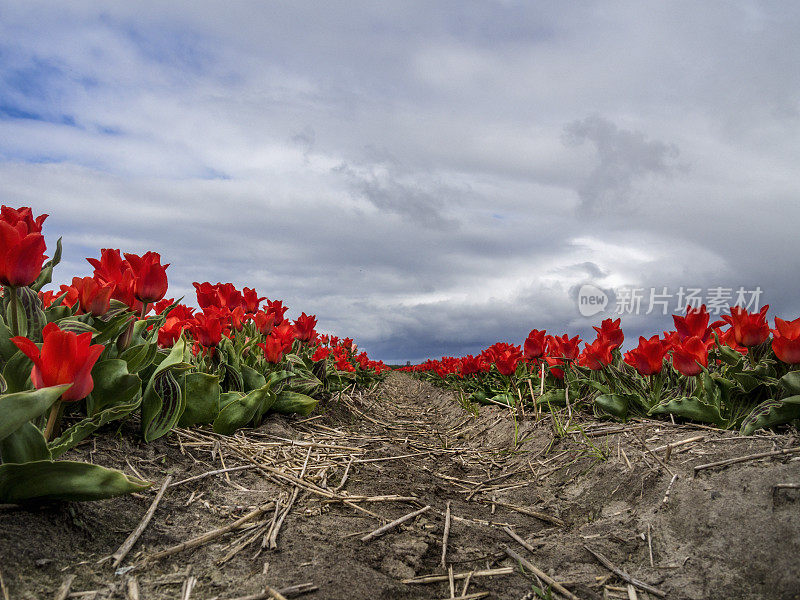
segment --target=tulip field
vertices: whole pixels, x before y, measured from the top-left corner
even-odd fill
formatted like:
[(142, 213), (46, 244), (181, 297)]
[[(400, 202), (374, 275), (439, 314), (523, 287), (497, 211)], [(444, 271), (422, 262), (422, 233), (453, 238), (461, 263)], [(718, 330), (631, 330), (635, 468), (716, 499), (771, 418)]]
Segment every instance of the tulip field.
[(3, 205), (0, 214), (0, 600), (23, 598), (278, 600), (305, 596), (335, 600), (373, 599), (696, 598), (795, 598), (800, 585), (800, 521), (797, 516), (800, 485), (800, 318), (733, 306), (715, 322), (703, 304), (672, 316), (674, 328), (626, 343), (620, 318), (597, 323), (593, 340), (535, 329), (518, 345), (498, 341), (476, 355), (446, 357), (396, 369), (372, 359), (353, 340), (326, 333), (314, 315), (291, 313), (283, 301), (233, 283), (193, 282), (192, 299), (169, 294), (169, 267), (155, 250), (140, 255), (106, 247), (87, 259), (92, 276), (55, 278), (62, 254), (61, 239), (48, 245), (43, 232), (47, 215)]
[(746, 436), (757, 430), (791, 422), (800, 417), (800, 318), (788, 321), (775, 317), (773, 330), (767, 322), (768, 305), (753, 313), (734, 305), (721, 320), (711, 323), (705, 305), (687, 309), (686, 315), (673, 315), (675, 329), (647, 338), (640, 336), (637, 346), (624, 354), (619, 350), (625, 338), (619, 320), (605, 319), (596, 329), (596, 338), (581, 349), (580, 337), (546, 335), (546, 331), (532, 330), (521, 347), (505, 343), (495, 343), (476, 356), (445, 357), (403, 369), (454, 388), (468, 401), (550, 411), (561, 408), (593, 410), (595, 414), (624, 420), (634, 416), (672, 416), (726, 429), (737, 428)]
[(257, 425), (268, 411), (306, 415), (314, 409), (319, 394), (329, 394), (350, 385), (367, 385), (389, 367), (371, 360), (351, 339), (317, 334), (315, 317), (303, 313), (293, 322), (284, 318), (287, 309), (280, 300), (269, 300), (248, 287), (238, 290), (231, 284), (195, 283), (200, 311), (165, 297), (168, 289), (167, 267), (155, 251), (140, 256), (104, 248), (98, 258), (86, 258), (95, 271), (92, 277), (77, 278), (55, 290), (42, 291), (50, 282), (61, 255), (60, 238), (51, 258), (45, 262), (46, 242), (41, 230), (47, 215), (34, 216), (30, 208), (3, 207), (0, 219), (0, 282), (3, 286), (3, 319), (0, 323), (0, 358), (2, 362), (0, 410), (0, 503), (46, 500), (92, 500), (138, 491), (151, 485), (98, 465), (56, 459), (106, 424), (137, 414), (141, 417), (141, 438), (148, 443), (169, 433), (173, 427), (210, 424), (215, 432), (231, 434), (241, 427)]

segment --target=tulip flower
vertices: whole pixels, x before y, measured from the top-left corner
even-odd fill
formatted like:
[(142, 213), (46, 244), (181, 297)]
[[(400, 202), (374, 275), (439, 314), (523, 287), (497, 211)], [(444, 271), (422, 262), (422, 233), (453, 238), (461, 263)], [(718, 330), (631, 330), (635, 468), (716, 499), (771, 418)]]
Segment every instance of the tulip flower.
[(284, 315), (288, 308), (282, 305), (282, 301), (278, 300), (272, 301), (266, 300), (267, 307), (265, 313), (273, 318), (273, 326), (279, 326), (284, 319)]
[(285, 320), (273, 329), (271, 334), (281, 341), (284, 351), (288, 351), (291, 347), (295, 339), (295, 329), (288, 320)]
[(775, 320), (776, 327), (773, 331), (772, 347), (774, 352), (778, 359), (785, 363), (795, 365), (800, 363), (800, 318), (790, 321), (785, 321), (776, 317)]
[(697, 308), (687, 305), (686, 312), (686, 316), (682, 317), (677, 315), (672, 316), (679, 337), (682, 342), (691, 337), (697, 337), (706, 342), (712, 334), (712, 329), (709, 325), (709, 314), (704, 304)]
[(258, 312), (260, 303), (267, 298), (265, 297), (259, 297), (255, 289), (251, 289), (244, 286), (242, 294), (242, 305), (246, 313), (251, 314)]
[(612, 341), (599, 337), (590, 345), (585, 343), (585, 348), (578, 358), (578, 364), (582, 366), (587, 367), (591, 370), (600, 370), (609, 364), (613, 361), (612, 351), (614, 347)]
[(49, 323), (42, 329), (43, 340), (41, 351), (35, 343), (27, 338), (19, 336), (10, 339), (26, 355), (35, 363), (31, 373), (31, 381), (37, 389), (69, 383), (73, 385), (62, 395), (61, 400), (66, 402), (77, 401), (87, 396), (93, 389), (91, 370), (105, 347), (100, 344), (91, 345), (91, 332), (79, 334), (63, 331), (54, 323)]
[(649, 340), (640, 335), (639, 340), (639, 345), (635, 348), (625, 354), (624, 358), (625, 362), (635, 367), (640, 374), (645, 376), (660, 373), (663, 366), (663, 359), (669, 349), (669, 344), (660, 339), (658, 335), (654, 335)]
[(39, 291), (38, 294), (39, 298), (42, 303), (42, 308), (46, 309), (50, 307), (57, 296), (56, 292), (52, 290), (46, 291)]
[(193, 315), (193, 320), (189, 325), (189, 329), (196, 342), (207, 348), (211, 348), (215, 347), (220, 343), (224, 329), (223, 316), (220, 311), (212, 308), (209, 308), (200, 313)]
[(212, 307), (216, 308), (220, 306), (219, 295), (217, 289), (208, 282), (199, 283), (197, 282), (193, 282), (193, 286), (195, 287), (198, 304), (201, 309)]
[(303, 342), (308, 342), (313, 341), (316, 335), (314, 328), (317, 323), (316, 317), (312, 315), (310, 316), (303, 312), (299, 318), (294, 323), (295, 330), (297, 339)]
[(770, 329), (766, 319), (766, 314), (770, 305), (766, 305), (758, 312), (750, 313), (738, 306), (731, 307), (730, 311), (731, 315), (723, 315), (722, 319), (733, 327), (734, 337), (737, 343), (748, 348), (759, 345), (768, 339), (770, 334)]
[(467, 376), (476, 373), (484, 372), (488, 371), (488, 365), (482, 356), (478, 356), (469, 355), (462, 358), (460, 371), (463, 376)]
[(748, 352), (747, 348), (737, 343), (735, 339), (733, 327), (729, 327), (724, 331), (719, 327), (715, 327), (714, 331), (718, 334), (720, 343), (729, 347), (744, 355)]
[(609, 318), (601, 321), (601, 327), (592, 326), (598, 335), (597, 339), (602, 341), (612, 350), (622, 345), (624, 338), (624, 334), (620, 327), (621, 318), (613, 320)]
[(135, 312), (141, 312), (143, 305), (135, 296), (135, 276), (128, 261), (122, 258), (120, 250), (103, 248), (101, 252), (101, 259), (89, 258), (85, 259), (94, 267), (94, 278), (103, 283), (113, 283), (115, 287), (111, 297), (122, 302)]
[(535, 329), (530, 332), (523, 345), (523, 349), (524, 357), (528, 360), (535, 360), (541, 358), (545, 351), (546, 345), (546, 331), (544, 330), (540, 331)]
[(333, 352), (330, 348), (320, 347), (316, 349), (316, 350), (312, 356), (312, 360), (316, 362), (324, 360)]
[(274, 364), (280, 363), (283, 357), (285, 350), (284, 345), (282, 340), (274, 335), (268, 335), (264, 343), (256, 344), (264, 351), (264, 355), (267, 361), (268, 362)]
[(252, 319), (256, 326), (256, 327), (261, 334), (268, 335), (272, 330), (274, 326), (273, 317), (269, 315), (263, 311), (258, 311), (253, 315)]
[(44, 434), (45, 439), (49, 440), (59, 420), (61, 402), (73, 402), (85, 398), (92, 390), (94, 386), (91, 372), (105, 347), (100, 344), (91, 345), (91, 332), (79, 334), (63, 331), (54, 323), (48, 323), (42, 331), (43, 341), (40, 349), (35, 343), (25, 337), (17, 336), (10, 339), (34, 364), (30, 377), (32, 383), (38, 389), (65, 384), (72, 384), (61, 396), (60, 400), (52, 406)]
[(130, 266), (135, 278), (134, 289), (134, 297), (145, 305), (161, 300), (166, 294), (168, 287), (166, 269), (170, 264), (161, 265), (161, 258), (158, 252), (147, 252), (141, 257), (135, 254), (126, 253), (125, 258)]
[(0, 209), (0, 220), (9, 224), (15, 227), (20, 223), (24, 225), (26, 233), (41, 233), (43, 224), (48, 215), (44, 214), (34, 218), (30, 207), (23, 207), (16, 209), (3, 205)]
[(103, 315), (110, 309), (110, 300), (115, 286), (111, 283), (102, 283), (91, 277), (86, 277), (82, 278), (74, 277), (72, 281), (72, 287), (77, 291), (80, 313), (91, 314), (96, 317)]
[(680, 373), (686, 376), (694, 376), (699, 374), (703, 368), (708, 368), (708, 357), (709, 347), (714, 344), (713, 338), (707, 342), (696, 336), (690, 336), (674, 346), (672, 350), (672, 360), (674, 368)]
[(508, 345), (506, 344), (504, 348), (497, 350), (494, 354), (494, 363), (498, 370), (502, 375), (509, 376), (515, 373), (518, 363), (522, 360), (523, 355), (519, 347)]
[(61, 304), (64, 306), (72, 307), (79, 302), (79, 292), (77, 288), (73, 286), (62, 284), (60, 287), (58, 294), (60, 296), (64, 295), (64, 297)]
[(24, 221), (18, 221), (15, 226), (4, 220), (0, 220), (0, 283), (5, 286), (17, 287), (28, 286), (34, 282), (40, 274), (45, 257), (46, 243), (41, 233), (35, 231), (29, 232), (28, 227)]

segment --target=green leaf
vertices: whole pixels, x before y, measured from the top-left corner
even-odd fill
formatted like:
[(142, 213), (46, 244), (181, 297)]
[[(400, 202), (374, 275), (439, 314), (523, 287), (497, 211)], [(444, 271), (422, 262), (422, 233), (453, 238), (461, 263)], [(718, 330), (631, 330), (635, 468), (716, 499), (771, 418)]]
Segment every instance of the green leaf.
[(551, 389), (536, 399), (536, 403), (540, 405), (545, 404), (559, 406), (566, 406), (566, 391), (563, 389)]
[(800, 371), (792, 371), (785, 374), (780, 380), (781, 387), (790, 395), (796, 395), (800, 394)]
[(178, 420), (185, 406), (181, 388), (171, 369), (167, 369), (155, 374), (142, 405), (142, 426), (144, 441), (148, 443), (168, 433)]
[(726, 345), (718, 343), (717, 347), (721, 360), (727, 364), (735, 367), (740, 366), (743, 361), (743, 355)]
[[(168, 355), (161, 360), (151, 376), (143, 395), (142, 406), (142, 431), (145, 442), (149, 442), (166, 434), (179, 419), (185, 405), (180, 385), (173, 374), (194, 367), (190, 364), (183, 362), (186, 345), (185, 337), (181, 336), (176, 342)], [(160, 360), (157, 355), (153, 362)]]
[(33, 362), (24, 354), (19, 350), (6, 364), (3, 370), (3, 377), (7, 384), (7, 392), (12, 393), (25, 391), (33, 388), (30, 377), (33, 366)]
[(2, 319), (0, 319), (0, 358), (4, 364), (7, 361), (19, 351), (16, 345), (9, 340), (12, 336), (10, 330)]
[(61, 330), (75, 333), (79, 335), (86, 332), (92, 333), (93, 339), (93, 343), (95, 342), (95, 338), (99, 331), (92, 326), (80, 319), (80, 317), (69, 317), (60, 320), (56, 323)]
[(236, 392), (225, 394), (226, 400), (232, 396), (233, 400), (226, 403), (213, 423), (213, 432), (225, 435), (230, 435), (240, 428), (249, 424), (258, 413), (264, 403), (272, 394), (268, 386), (252, 391), (247, 394)]
[(133, 373), (137, 373), (152, 364), (156, 356), (158, 349), (156, 343), (146, 343), (131, 347), (121, 354), (119, 358), (127, 363), (128, 372)]
[(246, 392), (242, 373), (236, 368), (225, 361), (221, 366), (223, 376), (221, 380), (222, 386), (229, 391)]
[(26, 337), (35, 342), (42, 342), (42, 330), (47, 322), (47, 317), (43, 310), (42, 302), (37, 293), (28, 287), (21, 287), (17, 289), (17, 295), (19, 300), (18, 305), (23, 314), (24, 324), (20, 322), (20, 327), (26, 331)]
[(177, 423), (181, 427), (186, 427), (194, 425), (212, 423), (220, 412), (221, 389), (219, 383), (219, 377), (200, 372), (187, 374), (184, 379), (185, 401), (185, 408)]
[(0, 440), (4, 439), (29, 421), (38, 417), (47, 411), (72, 384), (58, 385), (37, 390), (12, 393), (0, 396)]
[(796, 395), (780, 400), (771, 399), (763, 402), (753, 409), (749, 415), (743, 420), (740, 431), (743, 435), (749, 435), (759, 429), (771, 427), (791, 422), (795, 419), (800, 418), (800, 395)]
[(73, 447), (103, 425), (127, 416), (141, 405), (141, 381), (138, 376), (128, 373), (125, 362), (119, 359), (109, 359), (97, 363), (92, 370), (94, 387), (87, 400), (87, 411), (89, 416), (65, 430), (60, 437), (49, 444), (55, 458)]
[(22, 463), (41, 460), (51, 460), (52, 456), (41, 430), (32, 423), (28, 422), (0, 442), (0, 462), (7, 463)]
[(34, 291), (38, 292), (46, 285), (52, 282), (52, 275), (54, 267), (60, 263), (62, 252), (62, 238), (59, 237), (56, 244), (56, 249), (52, 258), (44, 263), (43, 267), (38, 277), (30, 286)]
[(241, 374), (244, 388), (243, 392), (247, 392), (264, 387), (267, 383), (266, 377), (261, 373), (246, 365), (242, 364), (241, 367)]
[(603, 394), (594, 399), (594, 405), (602, 411), (621, 420), (626, 420), (630, 403), (639, 401), (636, 395), (629, 394)]
[[(24, 308), (21, 301), (16, 302), (17, 324), (18, 322), (19, 335), (24, 337), (27, 336), (27, 320)], [(12, 319), (12, 305), (10, 300), (6, 300), (5, 320), (11, 327)], [(13, 290), (7, 286), (4, 289), (4, 298), (10, 298)], [(16, 294), (19, 298), (19, 293)]]
[(706, 403), (695, 397), (682, 397), (663, 402), (653, 407), (648, 413), (648, 415), (661, 414), (671, 414), (676, 416), (701, 422), (712, 423), (716, 425), (721, 426), (724, 422), (718, 406)]
[(98, 500), (145, 490), (150, 487), (150, 483), (127, 476), (120, 471), (93, 464), (69, 461), (56, 461), (42, 460), (22, 464), (8, 463), (0, 465), (0, 503), (21, 503), (35, 501), (56, 500), (79, 501)]
[(93, 343), (100, 344), (109, 344), (113, 342), (126, 332), (133, 317), (132, 313), (127, 309), (123, 311), (113, 312), (110, 311), (101, 317), (95, 318), (93, 322), (94, 330)]
[(305, 416), (311, 413), (319, 401), (304, 394), (288, 391), (281, 391), (277, 396), (275, 403), (271, 406), (271, 410), (279, 413), (286, 414), (296, 413)]
[(47, 318), (47, 322), (57, 322), (73, 315), (71, 308), (67, 306), (56, 304), (56, 300), (54, 300), (53, 304), (44, 311)]
[(737, 372), (739, 373), (734, 373), (730, 376), (739, 384), (743, 392), (747, 393), (751, 392), (762, 383), (760, 379), (747, 372)]
[(121, 359), (108, 359), (96, 363), (92, 371), (92, 378), (94, 382), (94, 387), (87, 401), (87, 411), (90, 416), (94, 415), (104, 410), (108, 407), (119, 404), (129, 404), (141, 390), (142, 382), (138, 376), (129, 372), (127, 363)]

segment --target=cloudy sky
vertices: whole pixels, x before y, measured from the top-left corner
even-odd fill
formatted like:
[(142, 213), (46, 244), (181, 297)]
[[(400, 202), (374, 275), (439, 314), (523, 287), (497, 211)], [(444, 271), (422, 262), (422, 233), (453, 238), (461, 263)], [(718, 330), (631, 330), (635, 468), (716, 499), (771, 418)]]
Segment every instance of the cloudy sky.
[[(521, 342), (532, 327), (579, 334), (624, 307), (623, 324), (629, 339), (670, 325), (661, 303), (648, 313), (651, 287), (673, 311), (681, 288), (724, 299), (760, 288), (773, 316), (800, 317), (800, 40), (800, 5), (792, 2), (585, 2), (486, 1), (289, 2), (52, 2), (0, 0), (0, 202), (51, 214), (44, 231), (50, 244), (64, 236), (64, 260), (54, 276), (59, 283), (91, 273), (85, 259), (107, 246), (133, 252), (158, 251), (170, 265), (170, 295), (193, 299), (192, 281), (231, 282), (286, 301), (293, 319), (302, 311), (317, 314), (321, 330), (354, 337), (373, 357), (395, 362), (475, 352), (496, 341)], [(583, 284), (609, 297), (605, 310), (585, 318), (577, 306)], [(632, 310), (622, 289), (643, 290), (641, 310)]]

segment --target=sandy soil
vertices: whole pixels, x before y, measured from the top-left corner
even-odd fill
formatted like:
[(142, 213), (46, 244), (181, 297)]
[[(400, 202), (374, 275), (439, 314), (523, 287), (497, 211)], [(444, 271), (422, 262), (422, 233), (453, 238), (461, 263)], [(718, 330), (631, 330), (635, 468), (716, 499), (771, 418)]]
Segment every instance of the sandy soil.
[[(700, 598), (723, 599), (800, 598), (800, 489), (779, 486), (800, 483), (800, 452), (697, 470), (696, 466), (730, 458), (797, 447), (800, 441), (793, 431), (747, 438), (706, 428), (652, 421), (619, 424), (575, 418), (570, 432), (556, 437), (551, 416), (513, 415), (499, 407), (481, 407), (477, 416), (463, 410), (451, 393), (395, 372), (375, 390), (325, 401), (310, 419), (272, 417), (260, 428), (225, 439), (202, 430), (182, 431), (147, 446), (138, 441), (131, 422), (121, 432), (111, 429), (71, 452), (66, 458), (89, 460), (140, 475), (156, 483), (150, 493), (97, 502), (28, 508), (0, 507), (0, 573), (10, 599), (53, 598), (66, 581), (70, 598), (269, 598), (265, 585), (292, 597), (291, 586), (308, 582), (317, 588), (302, 598), (337, 599), (537, 598), (533, 586), (549, 588), (504, 551), (509, 548), (578, 598)], [(149, 526), (116, 571), (108, 559), (138, 525), (168, 474), (176, 485), (167, 489)], [(193, 548), (158, 559), (155, 553), (235, 521), (262, 505), (266, 510), (237, 529)], [(367, 542), (360, 539), (383, 524), (427, 506), (427, 511)], [(619, 569), (655, 591), (631, 587), (587, 550), (598, 552)], [(248, 468), (181, 483), (186, 478), (237, 465)], [(451, 517), (444, 569), (440, 564), (448, 503)], [(408, 581), (423, 575), (445, 575), (431, 584)], [(532, 552), (510, 537), (506, 527), (525, 540)], [(481, 577), (481, 571), (505, 568), (499, 575)], [(453, 591), (447, 576), (450, 566), (454, 574)]]

